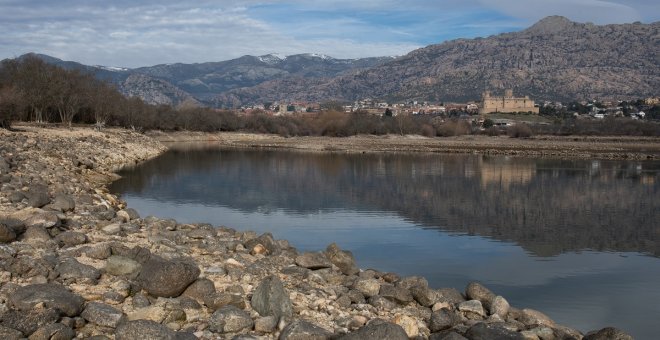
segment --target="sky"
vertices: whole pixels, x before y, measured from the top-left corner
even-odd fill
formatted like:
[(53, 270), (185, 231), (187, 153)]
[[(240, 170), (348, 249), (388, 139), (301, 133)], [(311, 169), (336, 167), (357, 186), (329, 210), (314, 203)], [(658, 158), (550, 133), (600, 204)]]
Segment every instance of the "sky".
[(135, 67), (177, 62), (190, 63), (226, 60), (246, 55), (317, 53), (339, 58), (403, 55), (417, 48), (457, 38), (487, 37), (494, 34), (522, 30), (542, 18), (551, 15), (562, 15), (574, 21), (601, 24), (641, 22), (650, 23), (660, 20), (660, 1), (654, 0), (418, 0), (399, 1), (389, 0), (295, 0), (284, 1), (230, 0), (177, 1), (167, 0), (0, 0), (0, 59), (16, 57), (29, 52), (43, 53), (65, 60), (77, 61), (85, 64), (121, 67)]

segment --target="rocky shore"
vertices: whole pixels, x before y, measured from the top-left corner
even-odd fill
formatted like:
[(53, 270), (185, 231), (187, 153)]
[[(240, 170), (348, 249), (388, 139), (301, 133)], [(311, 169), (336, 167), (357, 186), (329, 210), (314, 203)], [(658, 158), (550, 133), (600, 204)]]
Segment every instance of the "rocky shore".
[(240, 339), (570, 339), (632, 339), (621, 331), (610, 327), (585, 334), (558, 324), (539, 311), (510, 306), (507, 300), (478, 283), (469, 283), (463, 293), (452, 288), (432, 289), (422, 277), (400, 277), (396, 274), (357, 268), (352, 254), (333, 244), (317, 252), (299, 252), (285, 240), (275, 240), (273, 236), (206, 224), (181, 224), (174, 220), (140, 216), (117, 197), (107, 192), (106, 185), (116, 177), (115, 169), (160, 155), (166, 148), (154, 139), (130, 131), (110, 129), (96, 132), (90, 128), (63, 129), (26, 127), (18, 131), (0, 130), (0, 339), (7, 339)]

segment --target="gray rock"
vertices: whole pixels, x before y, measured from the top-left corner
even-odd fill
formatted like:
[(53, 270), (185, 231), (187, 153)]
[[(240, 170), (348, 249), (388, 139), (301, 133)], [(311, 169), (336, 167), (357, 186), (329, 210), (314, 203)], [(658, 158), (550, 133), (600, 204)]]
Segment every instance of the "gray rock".
[(143, 264), (137, 279), (148, 293), (155, 296), (166, 297), (174, 297), (178, 296), (193, 282), (200, 276), (200, 270), (196, 265), (189, 262), (181, 261), (167, 260), (153, 256)]
[(421, 287), (428, 288), (428, 282), (425, 278), (418, 276), (409, 276), (411, 277), (407, 277), (403, 278), (396, 282), (395, 286), (400, 287), (409, 290), (414, 287)]
[(381, 285), (379, 295), (396, 302), (405, 304), (413, 301), (413, 297), (409, 290), (399, 287), (388, 284), (383, 284), (385, 285)]
[(24, 337), (23, 333), (15, 329), (6, 327), (4, 326), (0, 326), (0, 339), (9, 340), (16, 340), (23, 339)]
[(9, 194), (8, 198), (11, 203), (16, 203), (20, 202), (27, 197), (20, 191), (16, 190)]
[(70, 231), (66, 231), (56, 235), (55, 239), (60, 247), (70, 247), (80, 245), (88, 242), (88, 239), (86, 235), (80, 232)]
[(532, 309), (523, 309), (520, 316), (517, 320), (528, 326), (541, 325), (551, 327), (555, 327), (555, 322), (549, 317), (543, 313)]
[(255, 290), (251, 299), (251, 307), (262, 316), (291, 317), (293, 313), (292, 304), (288, 294), (284, 288), (282, 283), (278, 277), (274, 276), (269, 276), (264, 279)]
[(102, 227), (101, 230), (104, 233), (108, 235), (114, 235), (119, 234), (122, 230), (122, 228), (120, 223), (112, 223)]
[(11, 168), (10, 164), (5, 158), (1, 157), (0, 157), (0, 174), (5, 174), (9, 173)]
[(238, 332), (245, 329), (250, 329), (253, 327), (254, 323), (249, 313), (234, 306), (228, 305), (216, 310), (210, 317), (208, 321), (210, 330), (214, 332), (227, 333)]
[(438, 298), (439, 300), (453, 304), (457, 304), (461, 302), (466, 301), (465, 299), (459, 291), (453, 288), (442, 288), (435, 291), (438, 293)]
[(211, 296), (215, 295), (216, 291), (214, 283), (210, 280), (206, 278), (199, 278), (189, 286), (186, 289), (182, 294), (182, 296), (190, 297), (194, 299), (200, 303), (205, 303)]
[(515, 332), (508, 329), (500, 325), (496, 324), (488, 324), (481, 322), (479, 322), (468, 329), (465, 335), (468, 339), (473, 340), (489, 340), (493, 339), (504, 340), (524, 340), (525, 338), (521, 333)]
[(127, 276), (132, 277), (138, 274), (142, 266), (141, 264), (134, 260), (127, 257), (117, 255), (113, 255), (108, 257), (104, 268), (105, 272), (111, 275), (120, 276)]
[(31, 244), (42, 243), (51, 240), (51, 236), (45, 228), (41, 226), (31, 226), (26, 229), (26, 231), (22, 234), (21, 239), (22, 241)]
[(132, 208), (127, 208), (122, 211), (126, 212), (131, 220), (139, 219), (140, 217), (139, 213), (134, 209)]
[(398, 307), (396, 303), (390, 300), (379, 295), (377, 295), (369, 298), (367, 301), (369, 304), (377, 308), (385, 310), (390, 310), (395, 308)]
[(618, 329), (613, 327), (608, 327), (597, 331), (593, 331), (586, 334), (583, 340), (632, 340), (633, 337)]
[(11, 329), (18, 330), (26, 336), (29, 336), (42, 326), (54, 323), (58, 320), (60, 315), (59, 311), (53, 308), (47, 308), (45, 309), (33, 309), (21, 311), (11, 310), (3, 314), (1, 318), (0, 325)]
[(479, 300), (467, 300), (469, 301), (462, 302), (458, 304), (458, 310), (462, 312), (467, 312), (476, 314), (480, 316), (485, 316), (485, 312), (481, 303)]
[(228, 305), (232, 305), (239, 308), (244, 309), (246, 305), (245, 301), (241, 295), (225, 293), (214, 293), (206, 298), (203, 303), (212, 310), (216, 310), (220, 308)]
[(257, 244), (261, 244), (263, 246), (268, 250), (268, 254), (273, 255), (277, 255), (281, 252), (281, 248), (277, 242), (274, 239), (271, 233), (264, 233), (258, 237), (247, 241), (244, 245), (246, 249), (253, 249)]
[(32, 207), (39, 208), (43, 207), (49, 203), (50, 203), (50, 198), (48, 192), (48, 187), (44, 185), (39, 184), (35, 184), (30, 187), (27, 192), (26, 195), (28, 199), (28, 205)]
[(493, 300), (490, 307), (490, 314), (495, 315), (497, 315), (504, 319), (506, 319), (506, 317), (509, 311), (510, 307), (508, 301), (501, 296), (496, 296)]
[(29, 228), (35, 226), (33, 227), (51, 228), (59, 224), (59, 219), (56, 213), (52, 212), (42, 211), (38, 211), (27, 218), (24, 222), (25, 227)]
[(438, 293), (435, 291), (426, 287), (417, 285), (419, 286), (414, 286), (409, 289), (414, 299), (421, 305), (425, 307), (430, 307), (438, 301)]
[(461, 335), (453, 331), (449, 331), (451, 332), (444, 332), (431, 334), (431, 335), (428, 340), (468, 340), (468, 339)]
[(468, 299), (477, 300), (481, 301), (482, 305), (489, 309), (492, 302), (496, 296), (492, 291), (480, 284), (476, 282), (470, 282), (466, 288), (466, 295)]
[(409, 338), (401, 326), (388, 322), (373, 322), (372, 322), (354, 332), (345, 335), (338, 338), (340, 340), (385, 340), (383, 339), (392, 340), (406, 340)]
[(77, 281), (84, 282), (89, 282), (96, 284), (101, 275), (100, 271), (90, 265), (86, 265), (79, 262), (74, 258), (64, 258), (59, 262), (55, 268), (55, 270), (59, 275), (60, 279), (73, 279)]
[(287, 325), (282, 331), (278, 339), (281, 340), (323, 340), (330, 339), (332, 333), (326, 330), (307, 321), (303, 320), (295, 320)]
[(92, 245), (88, 248), (85, 249), (84, 252), (88, 257), (95, 259), (102, 260), (106, 259), (112, 255), (112, 253), (110, 245), (105, 243), (101, 243), (103, 244), (96, 244)]
[(102, 326), (116, 328), (118, 324), (124, 321), (126, 317), (123, 312), (109, 305), (103, 303), (97, 302), (89, 302), (80, 316), (89, 322)]
[(115, 332), (115, 339), (118, 340), (176, 340), (176, 334), (165, 326), (150, 320), (135, 320), (133, 321), (129, 321), (119, 324)]
[(353, 288), (361, 293), (366, 297), (374, 296), (379, 294), (381, 285), (379, 280), (371, 278), (358, 278), (353, 285)]
[(9, 243), (15, 240), (17, 236), (14, 230), (8, 226), (4, 224), (0, 224), (0, 243)]
[(306, 252), (296, 257), (295, 262), (298, 266), (314, 270), (319, 269), (332, 267), (332, 263), (330, 261), (323, 253), (319, 252)]
[(340, 269), (341, 272), (346, 275), (353, 275), (358, 273), (359, 271), (355, 263), (355, 260), (351, 252), (342, 250), (334, 243), (331, 243), (326, 249), (326, 255), (329, 260)]
[(19, 310), (29, 310), (33, 309), (35, 305), (42, 303), (45, 307), (58, 309), (64, 314), (70, 317), (79, 315), (82, 310), (84, 299), (77, 295), (72, 293), (66, 288), (60, 285), (51, 283), (37, 284), (24, 286), (17, 289), (14, 293), (10, 295), (8, 301), (10, 305)]
[(445, 309), (440, 309), (440, 310), (433, 312), (431, 316), (429, 328), (432, 332), (436, 332), (448, 329), (452, 327), (460, 321), (457, 315)]
[(50, 208), (63, 212), (73, 211), (75, 208), (75, 202), (73, 198), (71, 196), (63, 194), (57, 194), (50, 205)]
[(74, 338), (75, 334), (74, 330), (67, 326), (61, 323), (55, 323), (43, 326), (36, 330), (33, 334), (29, 336), (28, 340), (69, 340)]
[(274, 316), (267, 316), (265, 317), (261, 317), (256, 319), (254, 323), (254, 327), (255, 331), (265, 333), (272, 333), (275, 329), (277, 326), (278, 322), (278, 318)]

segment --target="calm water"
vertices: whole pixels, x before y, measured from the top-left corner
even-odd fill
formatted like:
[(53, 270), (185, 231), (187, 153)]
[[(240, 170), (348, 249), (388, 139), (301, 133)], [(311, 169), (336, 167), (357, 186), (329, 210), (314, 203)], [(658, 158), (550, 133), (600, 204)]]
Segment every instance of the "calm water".
[(321, 250), (333, 241), (354, 253), (361, 268), (374, 268), (406, 275), (424, 275), (433, 287), (454, 287), (462, 291), (469, 281), (480, 281), (518, 307), (539, 309), (561, 323), (586, 331), (612, 325), (621, 328), (640, 339), (657, 338), (657, 322), (660, 316), (660, 162), (526, 159), (475, 155), (362, 155), (324, 154), (278, 151), (224, 150), (211, 146), (176, 149), (136, 168), (122, 171), (124, 178), (114, 183), (111, 188), (144, 216), (172, 217), (182, 222), (205, 222), (260, 232), (272, 232), (276, 238), (287, 239), (300, 250)]

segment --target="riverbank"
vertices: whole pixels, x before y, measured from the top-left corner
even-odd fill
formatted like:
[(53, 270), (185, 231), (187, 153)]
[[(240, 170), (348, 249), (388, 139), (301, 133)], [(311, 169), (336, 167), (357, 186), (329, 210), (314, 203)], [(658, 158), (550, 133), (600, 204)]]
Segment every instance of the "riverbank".
[(283, 137), (276, 135), (224, 132), (218, 133), (149, 131), (147, 135), (164, 143), (183, 142), (203, 142), (216, 143), (225, 147), (252, 148), (288, 149), (312, 151), (326, 151), (362, 153), (369, 152), (416, 152), (439, 153), (467, 153), (537, 157), (596, 159), (631, 159), (640, 160), (660, 158), (660, 138), (622, 136), (624, 137), (558, 136), (537, 136), (529, 138), (511, 138), (507, 136), (463, 135), (465, 136), (429, 138), (417, 135), (391, 135), (379, 136), (363, 135), (347, 137)]
[[(409, 338), (468, 339), (510, 338), (515, 339), (582, 339), (583, 333), (557, 324), (541, 312), (509, 306), (506, 299), (475, 283), (469, 284), (464, 293), (450, 288), (432, 289), (422, 277), (402, 278), (395, 274), (357, 268), (352, 254), (333, 244), (318, 252), (300, 253), (285, 240), (275, 240), (269, 235), (204, 224), (184, 224), (155, 217), (141, 217), (105, 188), (116, 176), (113, 171), (124, 165), (134, 164), (159, 155), (166, 148), (154, 139), (126, 130), (107, 129), (100, 132), (87, 128), (66, 129), (19, 126), (22, 131), (12, 132), (0, 130), (0, 311), (0, 337), (7, 339), (29, 337), (33, 339), (69, 339), (73, 337), (104, 339), (211, 339), (222, 338), (259, 339), (405, 339)], [(611, 327), (583, 338), (604, 339), (623, 334)]]

